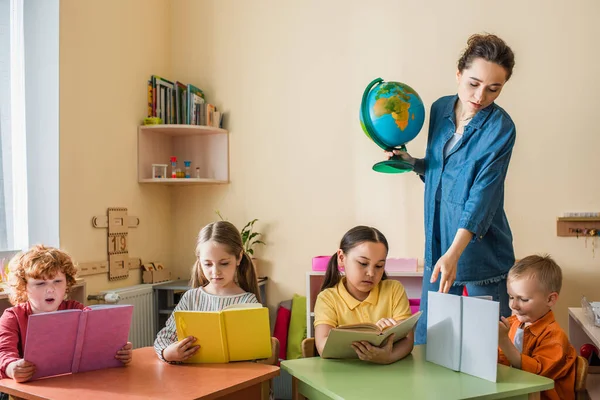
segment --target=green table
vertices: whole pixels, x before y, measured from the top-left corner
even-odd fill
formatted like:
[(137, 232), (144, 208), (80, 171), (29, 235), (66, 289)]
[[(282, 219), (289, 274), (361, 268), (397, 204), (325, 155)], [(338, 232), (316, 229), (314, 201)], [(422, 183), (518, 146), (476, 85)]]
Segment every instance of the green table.
[[(535, 393), (553, 388), (554, 384), (553, 380), (502, 365), (498, 365), (498, 378), (496, 383), (451, 370), (425, 361), (425, 346), (415, 346), (411, 356), (390, 365), (376, 365), (357, 360), (328, 360), (317, 357), (283, 361), (280, 366), (294, 377), (294, 390), (311, 400), (332, 399), (340, 400), (391, 399), (498, 399), (502, 398), (519, 399), (527, 399), (529, 393)], [(299, 397), (294, 393), (295, 398)]]

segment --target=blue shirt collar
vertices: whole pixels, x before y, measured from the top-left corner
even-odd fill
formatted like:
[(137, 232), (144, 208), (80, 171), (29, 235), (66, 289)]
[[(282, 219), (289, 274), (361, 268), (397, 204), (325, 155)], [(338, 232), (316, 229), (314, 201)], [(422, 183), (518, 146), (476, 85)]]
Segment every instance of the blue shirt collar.
[[(487, 107), (481, 110), (477, 113), (473, 119), (468, 125), (474, 128), (480, 128), (483, 123), (487, 118), (490, 112), (497, 106), (493, 103)], [(446, 106), (444, 110), (444, 117), (451, 119), (455, 125), (454, 116), (454, 109), (457, 99), (458, 101), (458, 96), (456, 93), (451, 99)]]

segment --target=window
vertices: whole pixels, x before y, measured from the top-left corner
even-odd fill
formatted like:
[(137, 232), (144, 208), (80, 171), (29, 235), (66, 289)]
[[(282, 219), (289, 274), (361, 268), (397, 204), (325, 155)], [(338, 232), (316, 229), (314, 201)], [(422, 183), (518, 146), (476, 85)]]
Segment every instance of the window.
[(0, 197), (0, 250), (8, 250), (24, 248), (28, 246), (28, 231), (27, 208), (21, 205), (27, 205), (26, 143), (25, 128), (25, 107), (23, 25), (23, 0), (2, 0), (0, 15), (2, 19), (1, 42), (0, 48), (3, 53), (0, 57), (2, 77), (0, 88), (2, 95), (0, 102), (0, 155), (2, 162)]
[(58, 45), (59, 0), (0, 0), (0, 258), (3, 251), (25, 249), (35, 242), (58, 246)]

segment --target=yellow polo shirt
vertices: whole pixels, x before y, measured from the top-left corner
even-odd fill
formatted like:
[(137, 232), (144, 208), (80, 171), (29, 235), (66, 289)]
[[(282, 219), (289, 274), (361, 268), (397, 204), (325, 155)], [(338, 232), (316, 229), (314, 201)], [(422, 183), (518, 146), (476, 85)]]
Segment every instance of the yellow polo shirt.
[(398, 321), (408, 318), (412, 315), (405, 290), (401, 283), (395, 280), (383, 280), (372, 290), (364, 301), (357, 300), (349, 293), (344, 285), (346, 278), (344, 277), (335, 287), (324, 290), (318, 295), (314, 309), (315, 317), (314, 326), (325, 324), (335, 327), (342, 325), (362, 323), (375, 323), (383, 318), (392, 318)]

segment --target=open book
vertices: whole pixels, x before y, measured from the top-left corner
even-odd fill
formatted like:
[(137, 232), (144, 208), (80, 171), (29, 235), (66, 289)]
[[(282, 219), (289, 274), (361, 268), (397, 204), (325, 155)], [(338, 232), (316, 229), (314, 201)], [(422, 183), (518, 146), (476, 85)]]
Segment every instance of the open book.
[(241, 361), (268, 358), (272, 356), (269, 317), (269, 310), (258, 303), (243, 303), (229, 306), (218, 312), (188, 311), (175, 311), (174, 316), (178, 339), (181, 340), (189, 336), (194, 336), (197, 340), (193, 343), (201, 346), (196, 354), (184, 362), (189, 363), (226, 363), (232, 361)]
[(462, 372), (495, 382), (497, 377), (499, 303), (490, 299), (474, 297), (466, 297), (436, 292), (428, 292), (428, 299), (427, 338), (426, 355), (426, 360), (454, 370)]
[(322, 358), (337, 358), (342, 359), (359, 358), (350, 344), (357, 341), (367, 341), (373, 345), (378, 346), (393, 333), (395, 334), (394, 343), (406, 337), (416, 324), (421, 314), (420, 310), (419, 312), (391, 327), (388, 327), (383, 330), (376, 325), (368, 323), (340, 326), (331, 330), (323, 349)]
[(133, 305), (97, 305), (84, 310), (74, 309), (29, 315), (24, 352), (24, 359), (36, 365), (36, 371), (31, 379), (36, 379), (50, 376), (88, 371), (106, 368), (122, 366), (121, 362), (115, 358), (116, 353), (127, 343), (131, 322), (133, 309)]

